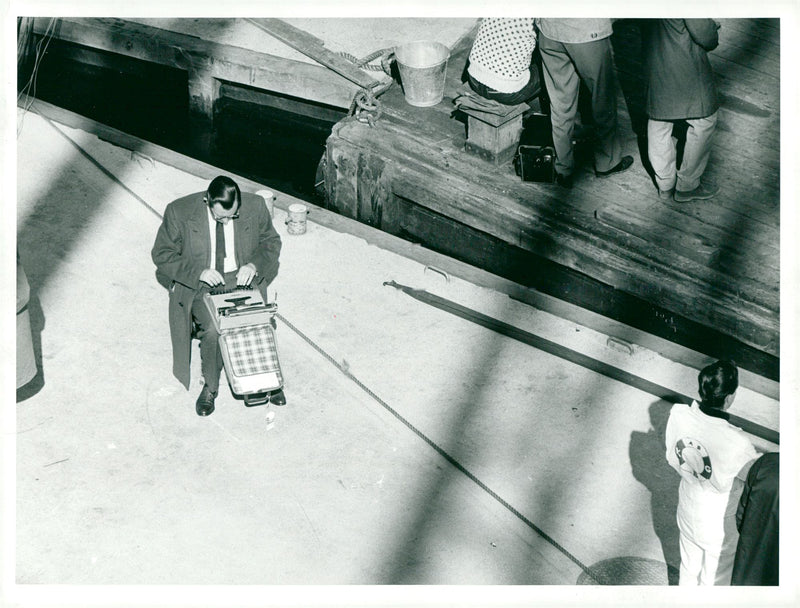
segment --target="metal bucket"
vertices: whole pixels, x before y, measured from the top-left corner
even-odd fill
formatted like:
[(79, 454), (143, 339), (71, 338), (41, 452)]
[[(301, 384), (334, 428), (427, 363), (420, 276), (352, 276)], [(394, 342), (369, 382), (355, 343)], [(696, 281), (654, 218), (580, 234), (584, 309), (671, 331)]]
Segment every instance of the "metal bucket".
[(431, 41), (415, 41), (398, 46), (394, 52), (405, 98), (410, 105), (420, 107), (434, 106), (443, 100), (447, 62), (450, 54), (448, 47), (440, 43)]

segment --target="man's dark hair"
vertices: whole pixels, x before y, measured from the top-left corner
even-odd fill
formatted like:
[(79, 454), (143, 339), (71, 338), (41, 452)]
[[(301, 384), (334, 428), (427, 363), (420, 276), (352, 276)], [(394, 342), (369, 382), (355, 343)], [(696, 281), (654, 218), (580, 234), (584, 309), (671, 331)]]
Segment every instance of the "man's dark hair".
[(207, 190), (207, 202), (210, 208), (217, 203), (227, 210), (231, 209), (235, 203), (240, 203), (241, 199), (240, 189), (234, 180), (226, 176), (218, 176), (211, 181)]
[(698, 377), (699, 389), (702, 410), (719, 410), (723, 407), (725, 398), (736, 391), (738, 387), (738, 369), (734, 361), (728, 360), (720, 360), (702, 369)]

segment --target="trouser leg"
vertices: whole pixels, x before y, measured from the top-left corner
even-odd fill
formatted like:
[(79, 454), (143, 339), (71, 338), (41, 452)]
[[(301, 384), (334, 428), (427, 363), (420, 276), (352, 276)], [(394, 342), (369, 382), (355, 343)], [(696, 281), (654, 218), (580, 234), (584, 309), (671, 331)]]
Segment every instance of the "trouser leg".
[(673, 122), (648, 119), (647, 134), (648, 156), (654, 171), (656, 186), (662, 191), (668, 191), (676, 186), (676, 153), (675, 142), (672, 136)]
[(209, 390), (216, 394), (219, 388), (219, 381), (223, 363), (218, 343), (219, 335), (215, 328), (209, 312), (203, 301), (203, 296), (208, 290), (199, 290), (195, 296), (192, 306), (192, 315), (198, 327), (197, 335), (200, 341), (201, 359), (201, 368), (205, 383)]
[(687, 120), (688, 127), (684, 152), (681, 166), (677, 173), (677, 191), (692, 191), (700, 185), (700, 181), (708, 162), (711, 148), (710, 144), (717, 122), (717, 112), (708, 117)]
[(680, 569), (679, 585), (684, 586), (697, 586), (699, 583), (699, 577), (703, 565), (704, 553), (702, 548), (681, 531), (679, 540), (681, 560)]
[(574, 156), (572, 142), (577, 113), (580, 79), (563, 43), (551, 40), (541, 33), (539, 39), (539, 46), (542, 62), (544, 79), (549, 99), (554, 147), (556, 152), (555, 170), (566, 177), (574, 172)]
[(739, 534), (736, 528), (735, 516), (727, 516), (725, 522), (725, 534), (724, 539), (715, 551), (713, 567), (710, 563), (706, 577), (709, 585), (730, 585), (731, 581), (736, 550), (739, 538)]
[(581, 81), (586, 85), (591, 94), (593, 120), (595, 126), (596, 142), (594, 150), (595, 166), (596, 171), (608, 171), (619, 163), (622, 157), (622, 148), (619, 134), (617, 112), (617, 91), (611, 43), (609, 38), (596, 41), (576, 44), (565, 44), (566, 51), (573, 62)]

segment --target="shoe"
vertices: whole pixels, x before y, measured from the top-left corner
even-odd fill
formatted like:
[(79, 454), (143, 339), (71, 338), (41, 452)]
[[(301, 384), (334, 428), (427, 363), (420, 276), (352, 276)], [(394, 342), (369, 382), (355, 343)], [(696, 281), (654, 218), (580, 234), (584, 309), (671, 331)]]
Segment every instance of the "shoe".
[(719, 191), (719, 187), (715, 185), (713, 186), (707, 186), (701, 183), (699, 186), (692, 190), (686, 191), (680, 191), (676, 190), (674, 194), (674, 200), (677, 202), (689, 202), (695, 200), (705, 200), (713, 198)]
[(278, 406), (282, 406), (287, 403), (285, 395), (282, 389), (272, 392), (269, 399), (271, 404)]
[(214, 412), (215, 406), (214, 405), (216, 394), (209, 390), (205, 384), (196, 402), (196, 413), (200, 416), (207, 416)]
[(568, 175), (563, 175), (556, 172), (556, 183), (560, 186), (564, 188), (569, 189), (573, 187), (574, 181), (574, 177), (572, 174)]
[(606, 171), (595, 171), (596, 177), (601, 178), (605, 178), (615, 174), (621, 173), (625, 171), (631, 167), (633, 163), (633, 157), (629, 155), (625, 155), (617, 165)]
[(665, 200), (672, 199), (672, 198), (674, 194), (674, 188), (672, 188), (668, 190), (664, 190), (658, 189), (658, 195), (659, 199)]

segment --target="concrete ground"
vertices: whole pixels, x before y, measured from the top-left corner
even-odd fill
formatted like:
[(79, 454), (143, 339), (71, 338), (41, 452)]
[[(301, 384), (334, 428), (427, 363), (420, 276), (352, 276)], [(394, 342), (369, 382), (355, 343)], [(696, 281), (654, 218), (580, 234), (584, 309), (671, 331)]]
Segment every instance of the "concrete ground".
[[(13, 538), (5, 553), (9, 601), (50, 601), (110, 605), (147, 601), (161, 605), (304, 605), (341, 601), (349, 605), (395, 605), (439, 599), (471, 605), (558, 600), (624, 605), (675, 601), (677, 590), (663, 589), (679, 564), (676, 513), (678, 476), (666, 465), (660, 435), (670, 406), (654, 396), (420, 302), (383, 283), (390, 280), (429, 291), (686, 394), (694, 394), (697, 372), (640, 347), (617, 349), (603, 335), (315, 223), (311, 212), (306, 235), (287, 235), (284, 210), (276, 209), (274, 223), (284, 242), (279, 276), (269, 291), (279, 305), (278, 340), (288, 405), (248, 408), (223, 387), (213, 416), (200, 419), (193, 410), (199, 387), (199, 349), (194, 348), (192, 389), (188, 392), (172, 377), (166, 293), (156, 282), (149, 252), (165, 205), (174, 198), (206, 187), (207, 181), (30, 113), (18, 116), (17, 245), (34, 294), (31, 310), (42, 375), (21, 396), (6, 432), (6, 456), (16, 457), (15, 480), (6, 478)], [(777, 430), (778, 402), (743, 387), (733, 412)], [(718, 589), (707, 604), (744, 597)], [(618, 588), (572, 586), (579, 584), (649, 585)]]

